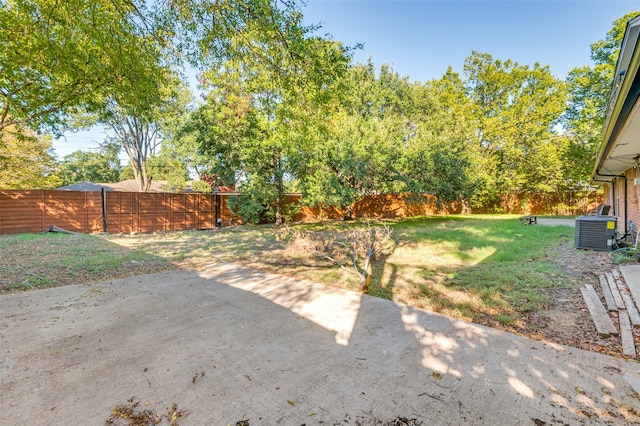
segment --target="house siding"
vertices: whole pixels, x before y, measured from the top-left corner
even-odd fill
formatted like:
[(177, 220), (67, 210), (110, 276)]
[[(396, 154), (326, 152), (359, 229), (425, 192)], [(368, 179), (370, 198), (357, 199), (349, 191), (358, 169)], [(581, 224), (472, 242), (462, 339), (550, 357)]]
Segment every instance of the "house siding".
[(632, 168), (627, 170), (625, 174), (627, 178), (628, 200), (627, 199), (628, 209), (628, 219), (633, 222), (637, 230), (640, 225), (640, 186), (636, 186), (634, 182), (637, 175), (636, 173), (636, 169)]
[[(637, 230), (640, 226), (640, 184), (638, 187), (633, 183), (636, 176), (636, 171), (633, 167), (625, 171), (624, 178), (620, 177), (615, 179), (610, 183), (605, 185), (604, 192), (604, 203), (612, 205), (612, 211), (609, 213), (618, 217), (617, 229), (619, 233), (624, 233), (626, 229), (626, 223), (629, 219), (633, 222)], [(626, 201), (625, 198), (625, 182), (626, 184)]]

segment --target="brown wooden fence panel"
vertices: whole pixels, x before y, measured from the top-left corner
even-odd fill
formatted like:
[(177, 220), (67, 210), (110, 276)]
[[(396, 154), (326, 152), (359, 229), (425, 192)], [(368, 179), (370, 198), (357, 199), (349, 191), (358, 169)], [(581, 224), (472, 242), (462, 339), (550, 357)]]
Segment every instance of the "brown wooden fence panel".
[(97, 192), (65, 191), (43, 191), (43, 224), (47, 227), (51, 224), (67, 230), (84, 233), (89, 233), (100, 232), (102, 229), (101, 206), (101, 194)]
[[(215, 195), (197, 194), (197, 196), (193, 198), (194, 202), (193, 206), (190, 207), (194, 213), (192, 217), (195, 222), (195, 228), (204, 229), (214, 228), (216, 225), (216, 200)], [(218, 194), (218, 200), (222, 199)]]
[(169, 221), (172, 225), (172, 229), (177, 230), (182, 230), (189, 229), (186, 226), (186, 194), (175, 194), (175, 196), (170, 198), (169, 203), (170, 201), (169, 212), (170, 210)]
[[(210, 229), (216, 227), (216, 218), (221, 218), (224, 226), (242, 223), (242, 219), (229, 209), (229, 199), (238, 195), (227, 193), (213, 195), (202, 194), (138, 193), (111, 191), (105, 193), (106, 230), (110, 233), (152, 232), (159, 231), (198, 229)], [(51, 225), (77, 232), (90, 233), (103, 232), (102, 196), (100, 192), (71, 191), (15, 190), (1, 190), (0, 195), (0, 234), (41, 232)], [(391, 195), (377, 195), (365, 197), (353, 206), (353, 212), (356, 217), (380, 217), (389, 218), (437, 214), (458, 213), (462, 211), (461, 206), (455, 203), (438, 207), (433, 197), (417, 197), (404, 194)], [(532, 195), (525, 198), (515, 197), (505, 197), (501, 208), (512, 213), (522, 213), (526, 210), (531, 213), (581, 214), (598, 201), (595, 193), (586, 194)], [(314, 208), (301, 206), (293, 217), (294, 221), (311, 221), (321, 219), (342, 219), (343, 212), (337, 208)], [(293, 204), (299, 203), (300, 195), (288, 195), (284, 203)]]
[[(52, 225), (75, 232), (92, 233), (103, 231), (102, 198), (101, 192), (71, 191), (46, 191), (41, 190), (25, 191), (6, 190), (0, 192), (0, 234), (24, 233), (42, 232)], [(108, 233), (152, 232), (161, 231), (214, 228), (216, 220), (215, 196), (202, 194), (138, 193), (107, 191), (105, 195), (105, 209)]]
[(9, 234), (31, 232), (41, 232), (44, 228), (42, 215), (43, 205), (43, 191), (0, 191), (0, 234)]
[(295, 212), (292, 216), (291, 220), (295, 222), (302, 221), (313, 221), (331, 219), (342, 219), (344, 214), (340, 208), (334, 207), (311, 206), (299, 205), (302, 196), (298, 194), (287, 194), (284, 201), (286, 205), (297, 205), (294, 210)]
[(199, 229), (203, 228), (199, 224), (197, 219), (199, 214), (199, 201), (202, 194), (183, 194), (183, 197), (174, 197), (172, 201), (172, 208), (174, 212), (173, 227), (175, 228), (178, 222), (180, 223), (181, 229)]
[(100, 193), (73, 191), (51, 191), (34, 190), (30, 191), (0, 191), (0, 234), (6, 234), (32, 232), (42, 232), (52, 225), (72, 231), (84, 233), (98, 232), (102, 229)]
[[(433, 196), (412, 196), (408, 194), (382, 194), (378, 195), (369, 195), (364, 197), (353, 206), (353, 213), (356, 218), (397, 218), (424, 215), (460, 213), (462, 208), (456, 203), (448, 203), (438, 207)], [(339, 207), (320, 207), (300, 206), (297, 213), (293, 215), (293, 221), (309, 221), (329, 219), (343, 219), (344, 213)], [(290, 195), (285, 198), (285, 203), (297, 203), (300, 199), (300, 195)]]
[(107, 232), (112, 233), (130, 233), (137, 230), (137, 206), (134, 193), (124, 192), (111, 192), (105, 192), (106, 204)]

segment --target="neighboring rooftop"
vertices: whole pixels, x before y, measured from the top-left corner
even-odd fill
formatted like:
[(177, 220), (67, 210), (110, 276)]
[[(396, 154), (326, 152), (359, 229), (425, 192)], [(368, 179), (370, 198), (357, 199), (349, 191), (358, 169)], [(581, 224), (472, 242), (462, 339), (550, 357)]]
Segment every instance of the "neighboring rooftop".
[[(100, 191), (103, 189), (106, 191), (134, 192), (139, 192), (138, 185), (135, 179), (128, 179), (123, 181), (112, 183), (96, 183), (84, 181), (56, 188), (56, 190), (81, 191)], [(176, 191), (164, 190), (168, 182), (165, 180), (160, 180), (156, 181), (152, 181), (148, 192), (176, 192)], [(217, 190), (221, 193), (235, 192), (234, 187), (222, 186)], [(194, 181), (187, 181), (185, 190), (177, 192), (194, 192), (191, 187)]]
[(114, 190), (110, 185), (114, 184), (109, 184), (95, 183), (87, 181), (78, 182), (73, 184), (63, 186), (55, 189), (57, 190), (80, 191), (100, 191), (103, 189), (106, 191), (112, 191)]

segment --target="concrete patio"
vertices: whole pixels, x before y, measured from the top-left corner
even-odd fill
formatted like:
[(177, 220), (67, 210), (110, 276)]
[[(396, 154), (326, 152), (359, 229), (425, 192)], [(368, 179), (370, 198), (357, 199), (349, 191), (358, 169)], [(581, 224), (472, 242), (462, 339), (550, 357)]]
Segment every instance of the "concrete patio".
[(201, 272), (177, 271), (93, 284), (64, 287), (0, 296), (0, 385), (2, 390), (0, 423), (40, 425), (65, 424), (104, 425), (116, 406), (127, 404), (130, 397), (140, 401), (139, 407), (164, 415), (175, 407), (182, 415), (179, 425), (228, 425), (243, 421), (250, 425), (382, 424), (396, 418), (416, 419), (426, 425), (565, 424), (640, 423), (640, 399), (624, 376), (632, 377), (640, 368), (636, 362), (525, 338), (377, 298), (222, 263)]

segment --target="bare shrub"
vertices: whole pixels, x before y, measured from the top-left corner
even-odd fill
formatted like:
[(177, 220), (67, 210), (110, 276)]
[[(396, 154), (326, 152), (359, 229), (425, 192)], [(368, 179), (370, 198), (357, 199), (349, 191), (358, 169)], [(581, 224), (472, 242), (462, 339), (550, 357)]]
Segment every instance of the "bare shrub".
[[(359, 275), (362, 290), (368, 293), (373, 267), (372, 262), (392, 253), (395, 246), (392, 236), (392, 229), (387, 225), (381, 222), (365, 222), (348, 228), (329, 227), (318, 230), (304, 232), (299, 230), (287, 227), (283, 232), (289, 236), (289, 244), (299, 250), (303, 250), (312, 256), (330, 261), (348, 272)], [(285, 239), (281, 234), (280, 238)]]

